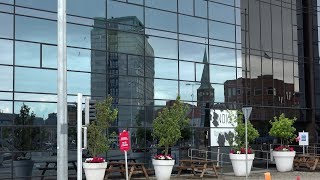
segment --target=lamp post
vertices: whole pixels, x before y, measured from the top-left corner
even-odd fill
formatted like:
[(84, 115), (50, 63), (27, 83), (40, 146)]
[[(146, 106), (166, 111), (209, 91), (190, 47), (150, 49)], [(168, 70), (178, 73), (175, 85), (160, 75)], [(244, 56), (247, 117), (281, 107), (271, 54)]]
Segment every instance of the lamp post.
[(57, 180), (68, 180), (68, 166), (67, 168), (68, 160), (68, 133), (67, 110), (67, 67), (66, 44), (66, 0), (58, 0), (57, 12), (57, 16), (58, 40), (57, 39), (58, 44), (58, 48), (57, 71)]
[(135, 82), (136, 81), (129, 81), (128, 85), (130, 86), (130, 127), (132, 127), (132, 121), (133, 123), (132, 115), (133, 117), (132, 110), (132, 103), (133, 105), (132, 96), (132, 87)]
[[(192, 121), (194, 124), (193, 120), (194, 122), (194, 91), (193, 93), (194, 89), (194, 85), (198, 85), (197, 84), (191, 83), (186, 83), (187, 86), (191, 86), (190, 85), (192, 86), (192, 91), (191, 95), (192, 99)], [(194, 133), (194, 127), (192, 127), (192, 146), (194, 146), (194, 140), (195, 142)]]

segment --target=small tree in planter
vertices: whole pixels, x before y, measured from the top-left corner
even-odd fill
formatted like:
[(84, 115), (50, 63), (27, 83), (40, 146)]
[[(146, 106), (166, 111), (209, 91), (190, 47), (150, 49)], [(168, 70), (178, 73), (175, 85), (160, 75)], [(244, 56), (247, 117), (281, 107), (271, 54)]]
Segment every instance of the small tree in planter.
[(165, 180), (170, 179), (171, 174), (174, 163), (172, 156), (168, 154), (169, 148), (175, 144), (182, 137), (181, 130), (188, 124), (188, 120), (187, 115), (188, 107), (181, 101), (179, 96), (178, 96), (173, 106), (169, 107), (165, 107), (158, 115), (153, 124), (153, 135), (159, 142), (158, 147), (164, 147), (164, 155), (160, 154), (155, 156), (152, 160), (154, 167), (156, 176), (158, 180)]
[[(231, 123), (232, 121), (235, 126), (235, 134), (234, 139), (232, 139), (232, 135), (229, 139), (228, 137), (227, 140), (232, 148), (229, 155), (231, 160), (234, 172), (236, 176), (246, 176), (246, 151), (245, 146), (246, 148), (245, 139), (245, 124), (243, 121), (243, 113), (239, 111), (235, 114), (230, 113)], [(249, 120), (247, 123), (247, 137), (248, 143), (252, 143), (259, 135), (258, 131), (252, 125)], [(247, 157), (247, 165), (248, 163), (247, 170), (248, 174), (250, 174), (251, 169), (254, 156), (252, 149), (251, 149), (248, 144)], [(233, 146), (233, 142), (236, 142), (236, 145)]]
[(289, 143), (290, 143), (294, 140), (295, 136), (295, 132), (296, 130), (293, 126), (293, 125), (296, 120), (296, 118), (287, 118), (283, 113), (278, 117), (274, 117), (274, 121), (269, 121), (272, 126), (272, 127), (269, 132), (270, 135), (276, 137), (281, 140), (280, 141), (281, 145), (273, 150), (273, 156), (275, 159), (277, 170), (281, 172), (284, 172), (292, 170), (293, 161), (295, 154), (293, 147), (289, 147)]
[(31, 112), (29, 107), (23, 103), (23, 105), (21, 106), (19, 115), (17, 116), (15, 120), (15, 124), (20, 126), (24, 125), (28, 127), (17, 127), (14, 131), (14, 137), (13, 139), (15, 148), (19, 151), (23, 151), (22, 152), (16, 153), (14, 155), (14, 159), (13, 164), (15, 172), (16, 177), (28, 176), (32, 176), (32, 170), (34, 163), (31, 159), (28, 152), (24, 152), (30, 150), (35, 150), (37, 146), (35, 143), (34, 138), (35, 140), (37, 135), (41, 135), (39, 130), (35, 128), (29, 126), (33, 125), (33, 123), (35, 119), (35, 115), (34, 112)]
[(111, 109), (112, 101), (112, 97), (108, 96), (106, 100), (96, 103), (96, 119), (89, 124), (88, 129), (88, 148), (89, 152), (92, 156), (92, 158), (87, 158), (83, 165), (84, 171), (85, 169), (86, 179), (91, 180), (96, 180), (103, 179), (107, 165), (104, 158), (97, 156), (108, 151), (110, 146), (111, 142), (107, 137), (105, 132), (115, 120), (117, 116), (118, 112), (116, 109)]

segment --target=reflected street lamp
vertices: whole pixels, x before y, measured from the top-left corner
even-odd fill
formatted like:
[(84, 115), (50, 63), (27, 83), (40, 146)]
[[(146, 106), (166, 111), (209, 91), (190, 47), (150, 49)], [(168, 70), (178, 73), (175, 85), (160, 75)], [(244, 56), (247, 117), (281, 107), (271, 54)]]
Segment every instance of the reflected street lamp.
[[(187, 86), (192, 86), (192, 91), (191, 95), (192, 99), (192, 122), (194, 125), (194, 86), (199, 84), (191, 83), (186, 83)], [(194, 146), (195, 139), (194, 136), (194, 127), (192, 127), (192, 146)]]

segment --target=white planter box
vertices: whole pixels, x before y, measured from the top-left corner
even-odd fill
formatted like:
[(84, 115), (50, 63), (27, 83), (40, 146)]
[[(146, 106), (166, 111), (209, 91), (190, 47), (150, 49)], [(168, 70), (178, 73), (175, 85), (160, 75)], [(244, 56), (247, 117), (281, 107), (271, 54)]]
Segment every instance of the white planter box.
[[(233, 169), (235, 174), (235, 176), (246, 176), (246, 154), (231, 154), (231, 153), (229, 154)], [(247, 169), (248, 175), (250, 174), (253, 160), (255, 155), (253, 154), (248, 154), (247, 157)]]
[(155, 173), (157, 180), (170, 180), (171, 175), (175, 160), (160, 160), (152, 159), (152, 163), (154, 167)]
[(89, 180), (103, 180), (104, 178), (105, 173), (107, 166), (107, 162), (101, 163), (87, 163), (83, 162), (83, 168), (85, 172), (86, 179)]
[(273, 151), (273, 156), (275, 160), (277, 169), (280, 172), (284, 172), (291, 171), (293, 167), (293, 162), (296, 152), (294, 151)]

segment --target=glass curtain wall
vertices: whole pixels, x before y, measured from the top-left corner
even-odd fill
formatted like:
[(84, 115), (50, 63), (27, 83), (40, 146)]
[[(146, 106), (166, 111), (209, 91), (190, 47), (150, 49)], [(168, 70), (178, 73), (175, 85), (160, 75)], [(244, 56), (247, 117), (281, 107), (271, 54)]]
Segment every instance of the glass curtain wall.
[[(293, 0), (282, 1), (198, 0), (80, 0), (67, 2), (67, 77), (69, 141), (69, 160), (76, 159), (76, 94), (81, 93), (95, 100), (103, 100), (109, 93), (114, 99), (113, 105), (120, 110), (116, 121), (107, 133), (129, 129), (131, 133), (132, 149), (129, 154), (131, 158), (150, 164), (151, 158), (157, 151), (156, 142), (151, 136), (153, 120), (165, 106), (170, 106), (179, 94), (189, 109), (190, 128), (185, 132), (181, 141), (171, 149), (173, 155), (178, 158), (186, 155), (186, 150), (191, 147), (206, 148), (210, 145), (210, 109), (240, 109), (244, 104), (255, 107), (251, 119), (259, 128), (261, 134), (266, 135), (265, 125), (273, 116), (283, 112), (297, 116), (299, 120), (304, 120), (305, 111), (303, 77), (303, 58), (298, 58), (297, 2)], [(33, 146), (22, 149), (34, 159), (33, 177), (38, 177), (43, 173), (40, 169), (51, 159), (56, 159), (57, 85), (57, 2), (50, 0), (0, 0), (0, 146), (1, 165), (0, 170), (0, 178), (14, 179), (16, 175), (12, 165), (15, 158), (15, 151), (22, 151), (15, 143), (14, 134), (21, 129), (33, 132), (29, 140)], [(115, 141), (111, 146), (111, 150), (106, 154), (107, 158), (122, 158), (115, 136)], [(50, 170), (45, 173), (46, 177), (56, 177), (56, 170)], [(28, 113), (28, 123), (21, 124), (21, 115)], [(69, 171), (70, 177), (77, 175), (75, 169)], [(218, 145), (225, 146), (225, 140)]]
[[(259, 139), (259, 143), (264, 143), (268, 138), (268, 132), (270, 127), (269, 120), (272, 120), (274, 116), (278, 116), (283, 112), (289, 117), (297, 117), (298, 123), (306, 121), (305, 87), (304, 84), (304, 65), (302, 36), (303, 30), (302, 23), (302, 14), (301, 1), (289, 0), (271, 0), (255, 1), (246, 0), (241, 1), (242, 17), (242, 49), (243, 75), (244, 79), (238, 79), (238, 83), (242, 83), (244, 87), (240, 90), (243, 97), (241, 99), (244, 105), (253, 106), (253, 111), (250, 118), (253, 123), (258, 129), (262, 137), (267, 137)], [(303, 127), (298, 128), (301, 132)]]

